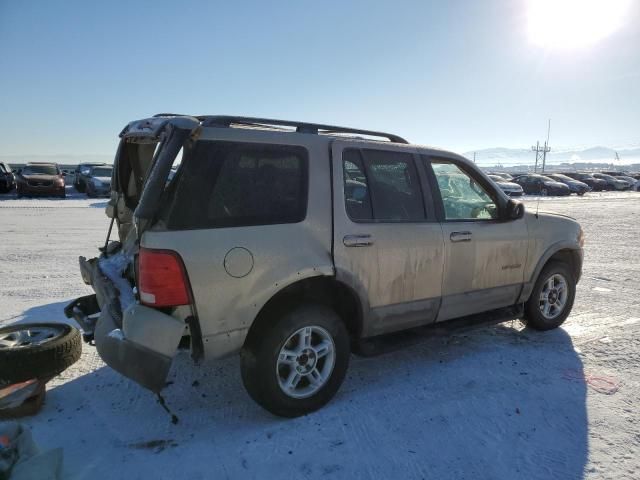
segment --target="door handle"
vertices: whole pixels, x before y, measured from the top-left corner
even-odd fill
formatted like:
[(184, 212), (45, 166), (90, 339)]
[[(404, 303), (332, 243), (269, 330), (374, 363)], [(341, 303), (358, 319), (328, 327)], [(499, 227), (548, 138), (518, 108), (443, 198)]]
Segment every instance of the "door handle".
[(352, 235), (348, 235), (344, 236), (343, 240), (343, 244), (347, 247), (360, 247), (369, 246), (373, 245), (373, 237), (369, 234), (354, 234)]
[(450, 234), (450, 238), (451, 242), (470, 242), (472, 238), (472, 233), (469, 231), (460, 231), (458, 232), (453, 232)]

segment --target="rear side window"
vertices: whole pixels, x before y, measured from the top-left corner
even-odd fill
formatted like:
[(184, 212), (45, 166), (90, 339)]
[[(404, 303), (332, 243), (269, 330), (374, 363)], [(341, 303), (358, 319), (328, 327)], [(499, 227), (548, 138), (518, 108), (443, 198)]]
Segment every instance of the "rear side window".
[(426, 220), (425, 209), (418, 177), (412, 154), (402, 152), (367, 149), (346, 149), (343, 154), (343, 161), (345, 197), (345, 203), (348, 215), (353, 221), (386, 221), (409, 222)]
[(186, 154), (170, 203), (167, 224), (169, 229), (189, 229), (296, 223), (305, 219), (307, 204), (308, 170), (308, 153), (304, 147), (249, 143), (198, 141), (192, 151)]

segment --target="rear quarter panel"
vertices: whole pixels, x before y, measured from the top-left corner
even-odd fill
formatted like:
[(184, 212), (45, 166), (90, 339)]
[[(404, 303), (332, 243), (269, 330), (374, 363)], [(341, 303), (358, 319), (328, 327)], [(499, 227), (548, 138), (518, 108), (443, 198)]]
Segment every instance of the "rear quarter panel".
[[(326, 139), (304, 141), (309, 135), (293, 134), (289, 137), (281, 133), (276, 135), (262, 132), (238, 132), (232, 129), (221, 129), (215, 139), (274, 143), (305, 146), (309, 153), (309, 192), (306, 218), (300, 223), (275, 225), (172, 231), (145, 231), (141, 243), (143, 247), (175, 250), (182, 257), (188, 274), (203, 338), (205, 356), (215, 358), (237, 351), (242, 345), (248, 329), (266, 302), (281, 289), (299, 280), (315, 276), (334, 274), (331, 252), (332, 233), (331, 224), (331, 193), (329, 151)], [(225, 257), (234, 248), (246, 249), (242, 254), (246, 259), (250, 256), (253, 265), (248, 274), (238, 278), (230, 275), (225, 267)]]

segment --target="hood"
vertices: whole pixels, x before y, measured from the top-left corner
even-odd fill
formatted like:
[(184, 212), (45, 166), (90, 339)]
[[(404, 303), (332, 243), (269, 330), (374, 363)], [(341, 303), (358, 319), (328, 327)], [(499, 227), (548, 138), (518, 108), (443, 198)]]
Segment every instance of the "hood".
[(505, 187), (510, 189), (521, 190), (522, 188), (519, 184), (507, 181), (499, 181), (501, 182), (497, 182), (500, 187)]
[(545, 180), (542, 182), (546, 185), (548, 185), (559, 188), (568, 188), (567, 185), (564, 184), (560, 182), (553, 180)]
[(99, 176), (95, 176), (91, 178), (99, 181), (103, 183), (110, 183), (111, 181), (111, 177), (109, 176), (103, 176), (105, 177)]
[(568, 182), (567, 183), (575, 187), (588, 188), (588, 185), (585, 183), (581, 181), (575, 180)]

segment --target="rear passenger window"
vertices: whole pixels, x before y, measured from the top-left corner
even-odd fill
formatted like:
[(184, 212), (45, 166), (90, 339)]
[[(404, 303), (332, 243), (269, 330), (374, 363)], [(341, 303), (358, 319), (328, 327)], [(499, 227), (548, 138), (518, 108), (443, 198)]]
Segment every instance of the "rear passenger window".
[(344, 187), (345, 195), (345, 203), (348, 216), (353, 220), (360, 221), (369, 221), (373, 219), (371, 199), (360, 151), (356, 149), (349, 149), (344, 151), (343, 156)]
[(417, 173), (412, 155), (408, 153), (367, 149), (346, 149), (343, 154), (345, 200), (347, 212), (350, 218), (355, 221), (420, 221), (426, 218), (423, 200)]
[(304, 147), (249, 143), (198, 141), (192, 152), (186, 153), (178, 182), (171, 198), (167, 223), (169, 229), (210, 228), (295, 223), (302, 221), (306, 217), (308, 174), (308, 153)]

